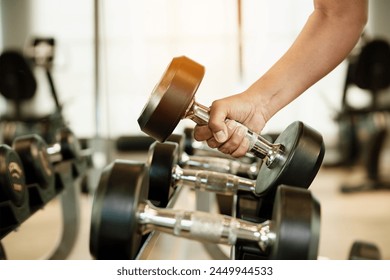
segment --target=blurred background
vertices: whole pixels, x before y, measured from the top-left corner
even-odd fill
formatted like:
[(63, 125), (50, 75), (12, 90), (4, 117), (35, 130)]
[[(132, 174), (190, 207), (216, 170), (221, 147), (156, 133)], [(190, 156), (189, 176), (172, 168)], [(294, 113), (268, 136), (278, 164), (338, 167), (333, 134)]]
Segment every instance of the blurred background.
[[(114, 140), (124, 135), (129, 136), (143, 135), (136, 121), (152, 90), (173, 57), (185, 55), (205, 66), (206, 74), (196, 96), (197, 101), (208, 106), (213, 100), (243, 91), (262, 75), (287, 49), (295, 39), (313, 8), (312, 0), (290, 0), (198, 0), (194, 1), (166, 0), (109, 0), (82, 1), (76, 0), (0, 0), (0, 50), (19, 49), (26, 51), (33, 38), (55, 38), (55, 51), (51, 71), (64, 119), (80, 139), (105, 139)], [(325, 163), (331, 166), (340, 164), (340, 144), (344, 139), (339, 135), (342, 128), (339, 117), (342, 112), (348, 66), (347, 60), (274, 117), (266, 126), (263, 133), (278, 133), (295, 120), (300, 120), (313, 127), (323, 135), (326, 147)], [(376, 38), (390, 40), (390, 2), (386, 0), (374, 0), (369, 2), (369, 19), (363, 38), (354, 51), (358, 52), (364, 41)], [(33, 70), (37, 81), (37, 89), (33, 98), (21, 104), (21, 110), (31, 116), (50, 114), (56, 107), (43, 69), (36, 66)], [(370, 101), (371, 95), (369, 91), (352, 86), (349, 102), (356, 108), (365, 107)], [(96, 166), (103, 167), (116, 157), (117, 153), (93, 144), (99, 157), (94, 158)], [(333, 175), (342, 169), (325, 170), (329, 179), (324, 184), (334, 184), (335, 189), (350, 170), (335, 179)], [(0, 115), (8, 115), (13, 109), (8, 100), (0, 95)], [(380, 105), (390, 99), (389, 88), (381, 91)], [(184, 121), (179, 124), (177, 131), (193, 123)], [(319, 194), (326, 199), (326, 193), (321, 190)], [(334, 258), (342, 258), (342, 253)], [(324, 255), (333, 256), (325, 251)]]
[[(300, 0), (292, 2), (285, 0), (271, 1), (241, 0), (241, 19), (239, 23), (237, 0), (195, 1), (163, 0), (131, 1), (81, 1), (37, 0), (33, 2), (20, 0), (2, 0), (1, 5), (1, 49), (25, 47), (29, 39), (38, 36), (55, 38), (56, 44), (53, 73), (64, 108), (64, 114), (76, 134), (82, 137), (91, 137), (98, 133), (108, 137), (115, 137), (125, 134), (140, 134), (136, 121), (154, 86), (173, 57), (185, 55), (206, 66), (206, 74), (197, 95), (198, 102), (208, 105), (215, 99), (242, 91), (257, 79), (286, 51), (298, 34), (312, 10), (312, 1)], [(337, 124), (333, 119), (340, 109), (347, 64), (343, 62), (339, 67), (272, 119), (265, 130), (283, 130), (292, 120), (299, 119), (320, 130), (330, 145), (337, 141)], [(367, 36), (389, 38), (387, 0), (370, 1), (370, 14), (366, 32)], [(37, 110), (38, 103), (39, 113), (50, 112), (54, 106), (44, 82), (38, 84), (37, 94), (31, 102), (31, 110)], [(356, 102), (365, 102), (363, 94)], [(2, 99), (2, 110), (7, 110)]]

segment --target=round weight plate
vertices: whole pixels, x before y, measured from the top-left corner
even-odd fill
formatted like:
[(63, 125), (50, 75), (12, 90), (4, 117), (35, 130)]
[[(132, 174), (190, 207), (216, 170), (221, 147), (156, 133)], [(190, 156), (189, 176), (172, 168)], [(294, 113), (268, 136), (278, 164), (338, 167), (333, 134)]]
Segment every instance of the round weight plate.
[(158, 84), (156, 85), (138, 120), (138, 123), (142, 131), (159, 141), (164, 142), (168, 136), (172, 133), (181, 119), (185, 117), (185, 114), (192, 102), (199, 85), (203, 78), (205, 70), (203, 66), (184, 56), (174, 58), (166, 70)]
[(8, 50), (3, 52), (0, 56), (0, 92), (5, 98), (19, 102), (23, 100), (29, 100), (35, 95), (37, 84), (33, 73), (31, 67), (26, 59), (21, 52), (12, 50)]
[(380, 260), (381, 258), (381, 254), (379, 248), (373, 243), (361, 241), (355, 241), (352, 246), (349, 255), (349, 260)]
[(18, 154), (23, 164), (25, 172), (26, 182), (28, 184), (37, 184), (43, 189), (54, 186), (55, 182), (55, 178), (54, 169), (47, 152), (47, 145), (43, 138), (35, 134), (31, 135), (21, 136), (16, 138), (13, 143), (13, 148)]
[(1, 239), (0, 241), (0, 260), (5, 260), (7, 259), (5, 251), (3, 246), (1, 242)]
[(3, 144), (4, 145), (0, 145), (0, 202), (9, 200), (13, 202), (15, 206), (20, 206), (24, 204), (26, 200), (27, 192), (25, 179), (25, 175), (22, 163), (20, 158), (17, 153), (13, 150), (7, 145)]
[(171, 134), (166, 140), (166, 142), (172, 142), (178, 144), (178, 152), (179, 156), (183, 154), (185, 149), (185, 137), (183, 135), (179, 134)]
[(193, 142), (195, 141), (194, 138), (194, 129), (189, 127), (185, 127), (183, 133), (184, 131), (185, 139), (185, 152), (189, 155), (194, 155), (194, 153)]
[(276, 193), (271, 228), (275, 235), (275, 239), (271, 250), (270, 259), (288, 260), (297, 259), (299, 260), (317, 259), (318, 255), (319, 238), (320, 230), (320, 205), (316, 199), (312, 196), (309, 190), (292, 187), (283, 185), (278, 188)]
[(141, 244), (142, 234), (138, 222), (137, 215), (139, 204), (147, 199), (148, 195), (148, 173), (146, 165), (141, 163), (121, 160), (116, 160), (105, 168), (102, 172), (98, 186), (95, 192), (92, 209), (90, 236), (90, 253), (97, 259), (134, 259), (136, 256)]
[(284, 149), (284, 159), (277, 162), (270, 168), (263, 164), (261, 167), (257, 177), (255, 192), (260, 195), (277, 186), (283, 184), (303, 188), (308, 188), (314, 179), (318, 171), (321, 166), (325, 151), (324, 143), (322, 137), (318, 132), (301, 122), (297, 121), (289, 125), (279, 136), (275, 142), (283, 145)]
[(165, 142), (167, 143), (162, 143), (154, 142), (150, 147), (148, 156), (149, 176), (149, 194), (148, 198), (155, 206), (162, 207), (166, 207), (169, 201), (172, 191), (173, 184), (172, 173), (174, 167), (177, 163), (178, 151), (178, 145), (175, 143)]
[(58, 129), (56, 133), (56, 142), (60, 144), (61, 148), (61, 153), (63, 160), (66, 160), (79, 159), (80, 157), (81, 146), (79, 141), (72, 131), (67, 127), (63, 127), (63, 128)]

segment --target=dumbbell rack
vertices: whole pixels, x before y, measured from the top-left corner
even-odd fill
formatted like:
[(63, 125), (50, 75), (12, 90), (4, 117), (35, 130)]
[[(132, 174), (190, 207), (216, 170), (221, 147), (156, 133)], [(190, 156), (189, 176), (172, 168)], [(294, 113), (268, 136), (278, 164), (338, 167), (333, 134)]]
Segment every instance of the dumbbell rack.
[(59, 196), (61, 200), (62, 218), (62, 231), (60, 240), (57, 246), (49, 258), (50, 259), (66, 259), (74, 245), (79, 231), (80, 220), (79, 199), (79, 192), (75, 186), (75, 181), (84, 174), (87, 168), (87, 157), (82, 157), (77, 160), (70, 160), (57, 163), (54, 167), (55, 171), (55, 191), (43, 192), (37, 184), (31, 184), (26, 186), (28, 191), (29, 201), (29, 207), (16, 207), (9, 201), (0, 202), (0, 220), (2, 221), (0, 229), (0, 240), (7, 235), (16, 229), (24, 222), (55, 197)]

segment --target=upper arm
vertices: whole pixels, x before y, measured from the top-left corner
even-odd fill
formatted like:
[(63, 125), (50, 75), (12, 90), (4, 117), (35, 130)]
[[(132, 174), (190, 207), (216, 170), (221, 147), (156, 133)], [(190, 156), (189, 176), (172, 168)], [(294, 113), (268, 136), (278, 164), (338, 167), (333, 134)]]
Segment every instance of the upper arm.
[(320, 11), (326, 16), (333, 17), (344, 20), (356, 25), (363, 26), (366, 24), (368, 15), (368, 0), (314, 0), (314, 7), (316, 11)]

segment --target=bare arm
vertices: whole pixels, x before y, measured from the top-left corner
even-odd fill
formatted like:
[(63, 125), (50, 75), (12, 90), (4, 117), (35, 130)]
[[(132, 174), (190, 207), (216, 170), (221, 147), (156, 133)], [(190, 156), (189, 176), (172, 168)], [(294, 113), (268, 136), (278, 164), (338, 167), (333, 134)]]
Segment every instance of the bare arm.
[(233, 123), (228, 123), (229, 129), (224, 121), (227, 118), (234, 119), (244, 124), (251, 129), (257, 132), (261, 131), (268, 120), (275, 114), (341, 63), (356, 44), (367, 21), (368, 4), (366, 0), (314, 0), (314, 10), (308, 19), (305, 25), (293, 44), (283, 56), (261, 77), (244, 92), (218, 100), (214, 101), (211, 107), (209, 125), (205, 127), (195, 127), (195, 138), (199, 140), (208, 140), (210, 147), (217, 147), (223, 152), (237, 156), (241, 156), (245, 154), (248, 144), (244, 137), (244, 131)]

